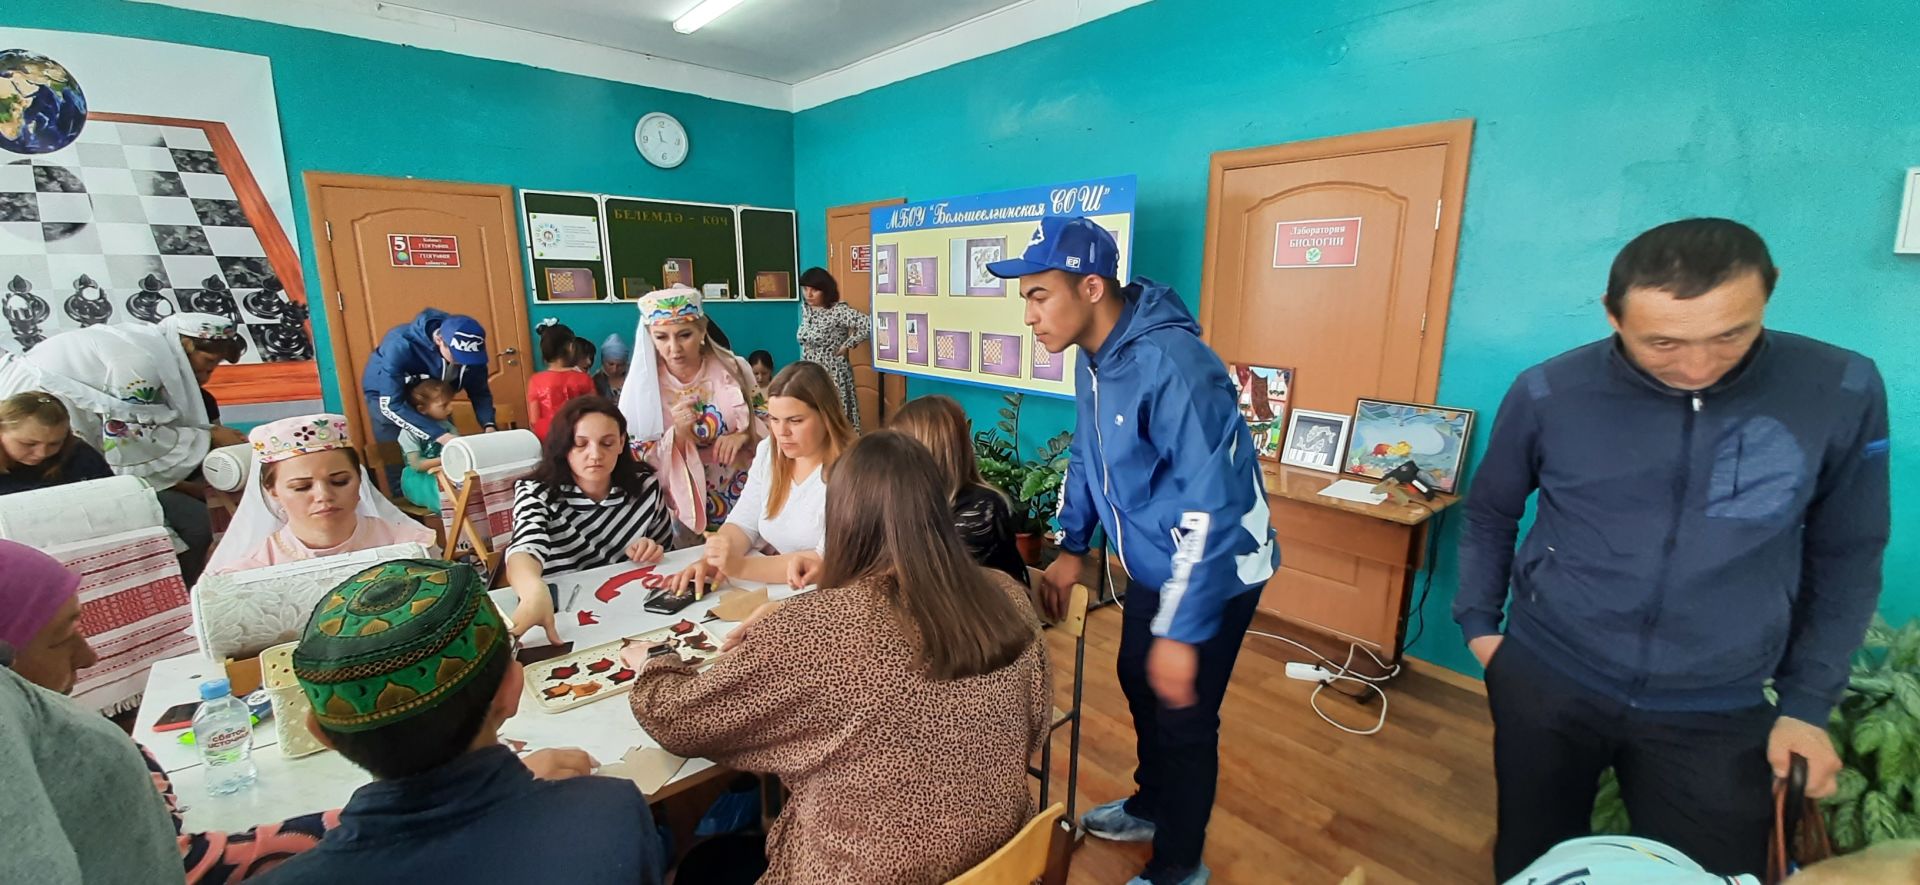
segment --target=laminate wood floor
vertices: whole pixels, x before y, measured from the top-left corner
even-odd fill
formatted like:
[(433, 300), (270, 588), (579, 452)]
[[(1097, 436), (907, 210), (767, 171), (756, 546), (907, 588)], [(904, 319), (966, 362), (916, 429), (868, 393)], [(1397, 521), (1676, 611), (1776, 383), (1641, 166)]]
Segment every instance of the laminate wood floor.
[[(1222, 709), (1221, 778), (1205, 856), (1216, 883), (1337, 884), (1359, 867), (1367, 884), (1441, 885), (1490, 881), (1495, 798), (1492, 765), (1492, 727), (1483, 695), (1424, 672), (1407, 672), (1386, 685), (1390, 711), (1385, 729), (1374, 736), (1353, 736), (1329, 726), (1307, 706), (1313, 685), (1285, 678), (1285, 663), (1308, 657), (1292, 645), (1249, 635)], [(1122, 612), (1110, 606), (1089, 615), (1083, 736), (1078, 812), (1130, 793), (1135, 756), (1130, 718), (1114, 670)], [(1148, 846), (1087, 839), (1075, 854), (1070, 883), (1120, 885), (1139, 872), (1149, 854)], [(1073, 638), (1058, 630), (1048, 632), (1056, 670), (1056, 703), (1064, 710), (1071, 702)], [(1321, 708), (1354, 728), (1369, 728), (1378, 716), (1378, 699), (1361, 706), (1328, 690), (1321, 695)], [(1063, 727), (1055, 736), (1054, 796), (1065, 788), (1068, 733)]]

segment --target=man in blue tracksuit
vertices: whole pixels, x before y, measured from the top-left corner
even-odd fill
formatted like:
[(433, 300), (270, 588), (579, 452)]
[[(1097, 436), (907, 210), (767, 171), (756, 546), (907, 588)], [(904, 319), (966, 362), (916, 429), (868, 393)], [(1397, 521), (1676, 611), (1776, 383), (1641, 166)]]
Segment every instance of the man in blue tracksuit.
[[(1503, 402), (1467, 500), (1454, 616), (1483, 666), (1494, 723), (1498, 805), (1497, 878), (1507, 880), (1557, 843), (1586, 833), (1600, 773), (1614, 768), (1636, 834), (1668, 843), (1719, 875), (1760, 873), (1771, 819), (1770, 776), (1784, 776), (1793, 753), (1809, 759), (1809, 796), (1831, 794), (1841, 765), (1824, 729), (1879, 596), (1889, 524), (1888, 421), (1883, 381), (1869, 358), (1811, 339), (1763, 328), (1763, 314), (1778, 274), (1765, 245), (1752, 229), (1725, 219), (1691, 219), (1655, 227), (1628, 243), (1613, 263), (1604, 302), (1616, 335), (1563, 354), (1522, 373)], [(1518, 524), (1536, 491), (1536, 521), (1515, 554)], [(1778, 707), (1762, 696), (1771, 679)]]
[(450, 441), (453, 435), (440, 431), (438, 424), (422, 415), (408, 402), (404, 392), (409, 382), (430, 377), (442, 380), (468, 395), (477, 420), (489, 431), (495, 429), (495, 411), (489, 383), (487, 345), (484, 327), (474, 318), (429, 308), (421, 311), (411, 323), (390, 329), (371, 356), (363, 375), (363, 387), (377, 440), (396, 441), (403, 432), (425, 440)]
[(989, 265), (993, 275), (1018, 279), (1028, 324), (1043, 347), (1056, 354), (1078, 344), (1077, 425), (1063, 495), (1061, 556), (1047, 572), (1048, 605), (1057, 615), (1072, 584), (1082, 579), (1095, 524), (1105, 528), (1132, 579), (1118, 658), (1119, 677), (1135, 722), (1138, 759), (1136, 795), (1093, 809), (1082, 819), (1088, 833), (1106, 839), (1153, 842), (1154, 856), (1135, 883), (1205, 883), (1210, 875), (1200, 860), (1218, 776), (1219, 708), (1262, 588), (1279, 566), (1279, 550), (1270, 523), (1250, 432), (1239, 412), (1234, 387), (1221, 361), (1199, 338), (1200, 328), (1173, 290), (1141, 278), (1123, 289), (1117, 281), (1118, 249), (1112, 234), (1086, 218), (1044, 218), (1022, 257)]

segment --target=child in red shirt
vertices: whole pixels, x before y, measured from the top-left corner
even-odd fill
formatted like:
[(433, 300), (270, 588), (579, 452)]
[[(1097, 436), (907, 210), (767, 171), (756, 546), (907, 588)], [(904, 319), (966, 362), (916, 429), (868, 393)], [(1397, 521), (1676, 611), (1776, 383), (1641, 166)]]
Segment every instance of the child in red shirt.
[(577, 368), (579, 340), (568, 326), (554, 322), (539, 327), (540, 351), (547, 368), (530, 377), (527, 387), (529, 425), (535, 434), (544, 441), (552, 417), (569, 401), (578, 396), (595, 395), (596, 389), (591, 376)]

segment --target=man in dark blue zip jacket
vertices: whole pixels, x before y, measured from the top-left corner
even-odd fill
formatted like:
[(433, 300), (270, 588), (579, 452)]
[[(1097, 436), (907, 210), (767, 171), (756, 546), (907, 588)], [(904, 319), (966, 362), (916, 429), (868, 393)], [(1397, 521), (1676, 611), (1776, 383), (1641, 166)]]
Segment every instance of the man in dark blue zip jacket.
[[(1560, 841), (1586, 834), (1598, 777), (1609, 765), (1616, 771), (1636, 834), (1671, 844), (1717, 874), (1760, 873), (1771, 819), (1769, 774), (1783, 777), (1793, 753), (1809, 759), (1810, 796), (1832, 793), (1841, 764), (1824, 730), (1879, 596), (1889, 518), (1887, 401), (1879, 372), (1865, 356), (1800, 336), (1763, 330), (1762, 320), (1778, 272), (1757, 233), (1725, 219), (1690, 219), (1656, 227), (1631, 241), (1613, 262), (1604, 302), (1616, 334), (1524, 371), (1505, 397), (1467, 500), (1454, 616), (1483, 666), (1494, 720), (1499, 830), (1494, 866), (1503, 882)], [(1515, 554), (1519, 520), (1536, 491), (1536, 520)], [(1779, 696), (1777, 709), (1761, 693), (1769, 679)]]
[(437, 423), (420, 414), (408, 401), (404, 391), (411, 381), (429, 377), (440, 379), (467, 394), (479, 422), (489, 431), (494, 430), (496, 417), (487, 368), (488, 358), (484, 328), (475, 319), (430, 308), (422, 310), (412, 322), (391, 329), (371, 356), (362, 377), (376, 440), (393, 442), (404, 432), (424, 440), (450, 441), (452, 435), (442, 433)]
[(1199, 338), (1200, 328), (1174, 291), (1141, 278), (1122, 290), (1118, 282), (1118, 246), (1110, 233), (1086, 218), (1043, 218), (1022, 258), (994, 263), (989, 270), (1000, 278), (1018, 278), (1028, 324), (1043, 347), (1056, 354), (1078, 344), (1076, 431), (1063, 492), (1061, 556), (1047, 572), (1048, 607), (1058, 615), (1069, 587), (1082, 577), (1095, 525), (1104, 527), (1131, 577), (1117, 671), (1135, 723), (1138, 759), (1136, 795), (1092, 809), (1082, 820), (1089, 834), (1118, 841), (1153, 841), (1154, 856), (1135, 883), (1205, 883), (1210, 875), (1200, 860), (1218, 776), (1219, 708), (1262, 588), (1279, 566), (1279, 550), (1269, 521), (1251, 434), (1239, 412), (1234, 388), (1222, 362)]

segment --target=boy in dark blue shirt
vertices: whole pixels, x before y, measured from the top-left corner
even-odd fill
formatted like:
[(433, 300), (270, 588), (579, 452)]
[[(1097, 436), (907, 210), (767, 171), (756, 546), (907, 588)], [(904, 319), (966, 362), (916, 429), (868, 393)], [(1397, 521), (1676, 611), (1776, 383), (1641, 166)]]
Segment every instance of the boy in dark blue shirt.
[(646, 799), (632, 781), (588, 776), (536, 780), (535, 767), (546, 777), (583, 774), (591, 764), (580, 751), (545, 751), (523, 762), (499, 741), (498, 728), (517, 711), (524, 678), (508, 631), (473, 568), (446, 562), (404, 559), (368, 568), (331, 592), (316, 606), (293, 658), (295, 673), (312, 707), (310, 727), (319, 739), (377, 778), (355, 792), (334, 828), (318, 845), (268, 873), (263, 883), (563, 882), (602, 885), (659, 885), (663, 854)]

